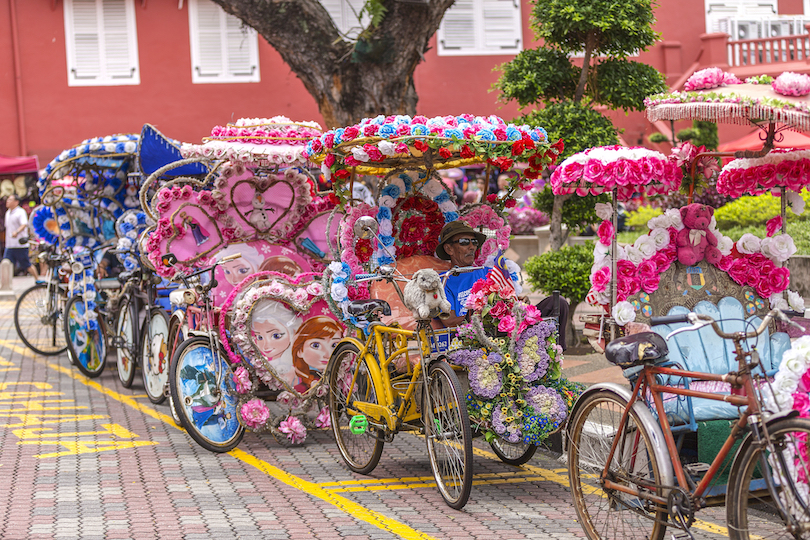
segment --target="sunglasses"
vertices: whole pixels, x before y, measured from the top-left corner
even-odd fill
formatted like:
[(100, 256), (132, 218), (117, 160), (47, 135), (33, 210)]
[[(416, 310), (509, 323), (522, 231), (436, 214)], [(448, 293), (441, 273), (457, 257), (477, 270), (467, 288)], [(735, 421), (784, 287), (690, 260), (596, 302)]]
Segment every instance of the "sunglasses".
[(448, 242), (449, 243), (454, 243), (459, 245), (463, 247), (466, 247), (472, 244), (473, 246), (477, 246), (480, 244), (479, 243), (478, 239), (474, 238), (464, 238)]

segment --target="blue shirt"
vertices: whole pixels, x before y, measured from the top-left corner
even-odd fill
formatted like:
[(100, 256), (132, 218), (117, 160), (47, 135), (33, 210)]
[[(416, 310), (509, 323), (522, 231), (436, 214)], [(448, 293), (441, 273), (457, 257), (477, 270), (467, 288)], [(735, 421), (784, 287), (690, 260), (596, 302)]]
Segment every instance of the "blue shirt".
[(478, 280), (483, 279), (488, 275), (489, 269), (480, 269), (458, 275), (450, 276), (447, 280), (445, 286), (445, 294), (456, 316), (461, 316), (466, 314), (468, 310), (465, 306), (467, 299), (471, 292), (472, 287)]

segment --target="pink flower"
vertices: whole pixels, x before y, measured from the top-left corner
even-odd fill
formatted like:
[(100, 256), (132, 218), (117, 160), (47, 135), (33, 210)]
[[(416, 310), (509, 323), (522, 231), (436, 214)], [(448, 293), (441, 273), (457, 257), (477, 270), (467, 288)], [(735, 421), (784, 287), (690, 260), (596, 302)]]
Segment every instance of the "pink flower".
[(509, 314), (510, 313), (509, 309), (503, 301), (499, 301), (490, 309), (489, 313), (493, 318), (499, 319)]
[(281, 422), (279, 426), (279, 431), (287, 435), (287, 438), (294, 444), (302, 443), (305, 439), (308, 431), (297, 417), (290, 415), (287, 419)]
[(691, 75), (684, 86), (684, 91), (692, 91), (715, 88), (720, 86), (724, 86), (728, 84), (740, 84), (742, 81), (732, 74), (726, 73), (721, 69), (716, 67), (711, 67), (696, 72)]
[(328, 406), (324, 406), (320, 411), (315, 421), (315, 425), (319, 428), (331, 428), (331, 420), (329, 408)]
[(639, 275), (642, 280), (652, 278), (659, 275), (658, 267), (654, 261), (650, 259), (640, 262), (637, 268)]
[(604, 219), (598, 228), (597, 233), (601, 243), (607, 246), (611, 245), (614, 235), (615, 231), (613, 226), (611, 222)]
[(766, 231), (767, 237), (771, 237), (777, 232), (781, 229), (783, 224), (781, 215), (777, 215), (766, 222)]
[(604, 167), (603, 163), (599, 160), (595, 159), (591, 159), (586, 163), (584, 171), (583, 177), (589, 181), (595, 183), (599, 183), (602, 181), (604, 173)]
[(773, 292), (783, 292), (789, 286), (790, 280), (790, 270), (786, 267), (775, 268), (770, 275)]
[(605, 291), (607, 286), (610, 282), (611, 276), (611, 271), (609, 266), (604, 266), (595, 272), (590, 276), (590, 280), (594, 288), (597, 292), (601, 292)]
[(801, 392), (797, 392), (793, 394), (793, 409), (799, 411), (801, 417), (807, 417), (810, 410), (810, 396), (806, 393)]
[(243, 366), (239, 366), (234, 373), (234, 381), (236, 385), (237, 392), (243, 394), (248, 392), (252, 387), (252, 383), (250, 379), (250, 375), (248, 371)]
[(660, 282), (660, 275), (653, 275), (655, 276), (642, 277), (640, 283), (641, 289), (648, 293), (654, 293), (658, 289)]
[(252, 429), (258, 428), (264, 425), (269, 418), (270, 414), (269, 410), (262, 399), (255, 398), (242, 405), (240, 412), (243, 420), (248, 427)]
[(503, 332), (510, 333), (515, 330), (515, 319), (510, 314), (501, 318), (498, 325), (498, 331)]
[(773, 81), (771, 86), (776, 93), (787, 96), (799, 97), (804, 96), (810, 93), (810, 76), (804, 74), (800, 74), (792, 72), (784, 72)]
[(191, 186), (190, 185), (186, 185), (181, 188), (180, 193), (180, 197), (183, 199), (187, 200), (191, 198), (193, 191)]

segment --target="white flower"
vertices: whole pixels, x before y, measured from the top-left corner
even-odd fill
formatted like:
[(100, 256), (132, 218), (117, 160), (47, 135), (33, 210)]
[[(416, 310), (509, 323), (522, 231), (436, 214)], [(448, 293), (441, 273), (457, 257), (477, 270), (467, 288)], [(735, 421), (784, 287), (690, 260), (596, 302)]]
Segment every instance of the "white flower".
[(805, 207), (805, 202), (800, 193), (792, 191), (787, 191), (786, 196), (788, 205), (790, 206), (792, 212), (797, 215), (801, 215), (804, 211)]
[(122, 250), (128, 250), (131, 248), (132, 244), (132, 240), (126, 237), (124, 237), (119, 239), (117, 245), (117, 249)]
[(393, 208), (396, 204), (396, 200), (392, 197), (387, 195), (385, 195), (379, 198), (379, 202), (380, 206), (384, 206), (389, 208)]
[(623, 326), (630, 322), (634, 322), (636, 315), (635, 309), (631, 302), (623, 301), (617, 303), (613, 308), (611, 314), (618, 325)]
[(766, 245), (761, 252), (776, 262), (786, 262), (790, 257), (796, 253), (797, 249), (790, 235), (786, 234), (782, 234), (774, 237), (763, 239), (761, 243)]
[(717, 247), (723, 256), (729, 256), (733, 248), (734, 244), (733, 240), (729, 237), (718, 233), (716, 233), (717, 243), (718, 241)]
[(714, 215), (712, 215), (708, 229), (713, 232), (717, 230), (717, 224), (716, 219)]
[(130, 213), (124, 217), (124, 222), (125, 222), (133, 226), (137, 226), (137, 217), (134, 213)]
[(775, 391), (778, 394), (791, 394), (797, 390), (798, 386), (798, 380), (792, 372), (783, 370), (779, 370), (776, 374), (772, 383)]
[(335, 277), (344, 278), (344, 279), (348, 277), (347, 274), (343, 270), (342, 263), (336, 261), (330, 263), (328, 267), (330, 271)]
[(770, 309), (774, 309), (777, 308), (784, 311), (789, 309), (788, 302), (784, 298), (782, 293), (773, 293), (769, 298)]
[(351, 149), (353, 156), (356, 160), (363, 162), (367, 162), (370, 158), (367, 152), (361, 147), (355, 147)]
[(325, 180), (327, 182), (331, 180), (332, 173), (330, 168), (324, 164), (323, 165), (322, 163), (320, 168)]
[(740, 253), (749, 254), (759, 253), (761, 250), (761, 242), (759, 238), (754, 235), (750, 233), (745, 233), (740, 239), (737, 243), (737, 248)]
[(457, 210), (457, 206), (456, 205), (452, 200), (442, 202), (439, 206), (439, 209), (443, 212), (452, 212)]
[(395, 147), (396, 149), (396, 144), (389, 141), (382, 140), (378, 143), (378, 147), (380, 152), (389, 157), (390, 157), (396, 154)]
[(650, 230), (655, 229), (665, 229), (669, 228), (672, 224), (669, 216), (665, 214), (651, 218), (648, 222), (647, 225)]
[(787, 293), (788, 299), (788, 303), (793, 311), (799, 312), (803, 314), (805, 310), (805, 303), (803, 297), (794, 291), (788, 290)]
[(628, 258), (627, 250), (625, 246), (617, 245), (616, 250), (616, 260), (627, 260)]
[(425, 184), (421, 191), (432, 199), (436, 197), (444, 190), (443, 186), (439, 182), (434, 179), (432, 179)]
[(400, 191), (400, 197), (404, 196), (406, 192), (406, 187), (404, 182), (401, 178), (397, 177), (396, 177), (391, 180), (390, 184), (394, 185), (398, 187)]
[(792, 348), (784, 353), (782, 359), (779, 370), (785, 369), (793, 373), (796, 379), (800, 378), (807, 370), (810, 365), (810, 359), (800, 353), (795, 349)]
[(670, 235), (668, 230), (664, 228), (653, 228), (648, 236), (654, 241), (656, 252), (668, 246), (670, 242)]
[(604, 265), (606, 260), (610, 261), (609, 260), (609, 246), (604, 245), (600, 242), (596, 242), (593, 253), (594, 255), (594, 266), (598, 268)]
[(392, 236), (393, 232), (392, 223), (390, 220), (385, 219), (380, 222), (379, 229), (379, 234), (383, 236)]
[(334, 300), (339, 303), (340, 302), (347, 298), (348, 292), (347, 287), (341, 283), (333, 283), (331, 286), (331, 295)]
[(656, 253), (657, 249), (656, 241), (649, 235), (643, 235), (636, 239), (634, 244), (634, 248), (637, 249), (645, 260), (650, 258)]
[(613, 212), (612, 205), (608, 203), (596, 203), (595, 208), (595, 212), (598, 217), (603, 220), (609, 220), (612, 216)]
[(95, 301), (96, 297), (96, 292), (91, 290), (89, 290), (85, 292), (83, 296), (84, 296), (85, 301)]
[(636, 265), (637, 265), (645, 259), (642, 253), (639, 249), (634, 246), (628, 246), (626, 249), (626, 258), (631, 262)]
[(676, 229), (676, 230), (680, 230), (684, 228), (681, 217), (680, 210), (672, 208), (666, 211), (665, 214), (670, 220), (670, 226)]

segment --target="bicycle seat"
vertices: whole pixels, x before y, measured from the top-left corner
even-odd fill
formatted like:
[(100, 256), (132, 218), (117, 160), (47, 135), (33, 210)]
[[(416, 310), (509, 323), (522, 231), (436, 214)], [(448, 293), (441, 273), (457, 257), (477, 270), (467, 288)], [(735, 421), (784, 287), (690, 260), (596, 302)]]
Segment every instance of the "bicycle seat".
[(356, 317), (365, 317), (376, 311), (381, 311), (384, 316), (391, 316), (391, 310), (390, 306), (386, 301), (377, 299), (370, 299), (368, 300), (358, 300), (350, 302), (347, 308), (348, 313)]
[(623, 368), (627, 368), (647, 364), (654, 363), (667, 357), (668, 349), (666, 342), (661, 336), (653, 332), (643, 332), (619, 338), (612, 341), (607, 345), (605, 351), (606, 359), (613, 364)]
[(117, 278), (120, 283), (123, 284), (125, 283), (136, 274), (137, 270), (135, 271), (124, 271), (118, 274)]

